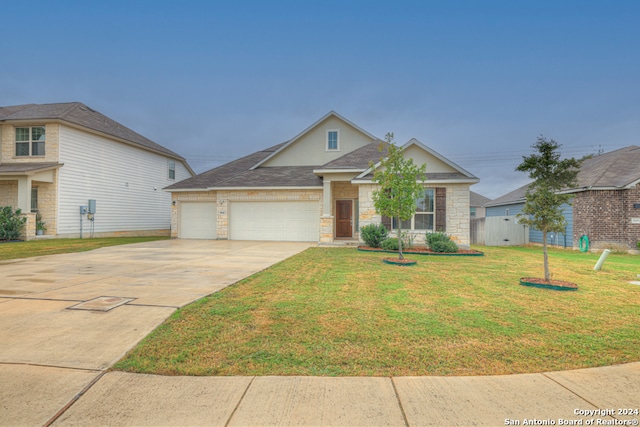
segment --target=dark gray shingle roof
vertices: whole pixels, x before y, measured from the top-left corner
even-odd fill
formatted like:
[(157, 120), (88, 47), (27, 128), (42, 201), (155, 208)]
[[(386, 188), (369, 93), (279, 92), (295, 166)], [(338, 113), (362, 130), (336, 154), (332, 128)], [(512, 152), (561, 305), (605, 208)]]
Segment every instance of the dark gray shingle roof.
[(492, 200), (475, 192), (471, 191), (470, 192), (470, 206), (479, 207), (483, 206), (487, 203), (491, 201)]
[(124, 126), (104, 115), (79, 102), (69, 103), (39, 104), (29, 104), (14, 106), (0, 107), (0, 121), (17, 120), (61, 120), (103, 133), (169, 156), (184, 161), (183, 157)]
[[(611, 189), (622, 189), (640, 180), (640, 146), (630, 146), (621, 149), (599, 155), (585, 160), (582, 164), (577, 177), (577, 187), (568, 190)], [(524, 202), (525, 198), (525, 194), (530, 184), (527, 184), (486, 204), (486, 206), (497, 206), (515, 203)]]
[[(339, 158), (327, 163), (317, 169), (359, 169), (364, 170), (368, 168), (371, 162), (376, 163), (382, 159), (387, 153), (386, 143), (382, 141), (373, 142), (344, 155)], [(383, 151), (378, 150), (382, 143)]]
[(40, 163), (8, 163), (0, 164), (0, 175), (9, 174), (19, 174), (38, 171), (43, 170), (50, 169), (61, 166), (63, 165), (58, 163), (52, 162), (42, 162)]

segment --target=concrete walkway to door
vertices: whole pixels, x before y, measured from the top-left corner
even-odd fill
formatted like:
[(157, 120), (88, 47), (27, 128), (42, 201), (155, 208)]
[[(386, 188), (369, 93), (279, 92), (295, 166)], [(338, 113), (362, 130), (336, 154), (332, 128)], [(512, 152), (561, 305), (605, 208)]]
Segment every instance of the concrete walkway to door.
[(0, 262), (0, 425), (42, 425), (48, 422), (83, 390), (177, 309), (266, 268), (314, 245), (310, 243), (186, 240), (166, 240), (104, 248), (93, 251)]

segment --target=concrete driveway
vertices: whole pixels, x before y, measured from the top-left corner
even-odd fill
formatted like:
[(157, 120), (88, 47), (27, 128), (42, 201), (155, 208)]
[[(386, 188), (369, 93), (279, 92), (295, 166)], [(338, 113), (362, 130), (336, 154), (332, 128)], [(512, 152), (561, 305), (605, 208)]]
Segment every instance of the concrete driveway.
[(90, 252), (48, 256), (4, 262), (0, 263), (0, 425), (43, 425), (128, 351), (180, 307), (219, 290), (304, 250), (312, 243), (224, 241), (167, 240), (98, 249)]

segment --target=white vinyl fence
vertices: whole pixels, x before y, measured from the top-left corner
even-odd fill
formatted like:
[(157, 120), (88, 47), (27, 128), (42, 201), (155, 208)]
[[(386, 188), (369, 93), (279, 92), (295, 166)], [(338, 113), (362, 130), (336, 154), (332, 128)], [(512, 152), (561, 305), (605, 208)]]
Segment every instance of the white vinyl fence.
[(480, 218), (471, 220), (471, 243), (475, 245), (498, 246), (512, 246), (529, 244), (529, 227), (519, 224), (516, 216), (492, 216), (490, 217)]

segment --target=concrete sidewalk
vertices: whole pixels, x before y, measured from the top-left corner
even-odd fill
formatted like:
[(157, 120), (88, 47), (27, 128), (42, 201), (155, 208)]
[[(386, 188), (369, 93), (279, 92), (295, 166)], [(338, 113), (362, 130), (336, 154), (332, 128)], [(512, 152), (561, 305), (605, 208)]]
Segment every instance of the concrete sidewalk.
[(309, 244), (263, 242), (194, 241), (172, 240), (100, 249), (89, 253), (59, 255), (0, 263), (0, 426), (74, 425), (91, 426), (107, 425), (304, 426), (540, 425), (563, 425), (561, 420), (577, 420), (574, 425), (620, 425), (613, 422), (640, 419), (640, 415), (618, 414), (617, 410), (640, 409), (640, 363), (564, 372), (488, 377), (406, 377), (384, 378), (356, 377), (169, 377), (111, 372), (107, 369), (178, 308), (304, 250)]

